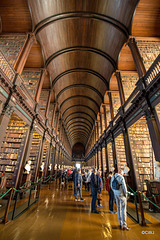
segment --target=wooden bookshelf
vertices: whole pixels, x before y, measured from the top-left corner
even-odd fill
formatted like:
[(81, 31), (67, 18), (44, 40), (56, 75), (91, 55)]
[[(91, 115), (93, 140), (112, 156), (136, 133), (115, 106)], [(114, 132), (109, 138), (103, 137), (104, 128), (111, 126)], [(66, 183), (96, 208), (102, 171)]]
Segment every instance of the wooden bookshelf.
[(140, 53), (144, 63), (146, 69), (147, 71), (152, 64), (159, 54), (160, 52), (160, 41), (143, 40), (137, 40), (137, 45), (139, 49)]
[(160, 103), (155, 106), (156, 111), (159, 121), (160, 124)]
[(113, 106), (114, 115), (115, 117), (117, 113), (119, 108), (120, 108), (121, 105), (120, 100), (119, 92), (114, 92), (116, 93), (113, 92), (111, 96), (112, 96), (112, 100)]
[(2, 143), (2, 146), (0, 150), (0, 173), (5, 172), (6, 178), (7, 178), (6, 187), (9, 188), (15, 185), (17, 181), (18, 175), (18, 170), (20, 166), (20, 162), (22, 161), (23, 151), (25, 144), (26, 136), (27, 138), (28, 126), (25, 122), (20, 119), (17, 115), (13, 113), (10, 120), (7, 128), (6, 131), (5, 137)]
[(43, 175), (47, 175), (44, 173), (47, 173), (48, 166), (48, 162), (49, 154), (50, 143), (46, 140), (44, 146), (43, 155), (42, 162), (44, 162), (44, 168)]
[(135, 72), (131, 72), (129, 73), (125, 72), (124, 74), (122, 70), (121, 75), (123, 88), (125, 97), (125, 99), (126, 101), (131, 94), (135, 88), (136, 86), (136, 82), (137, 82), (139, 78), (137, 73)]
[(28, 71), (24, 70), (21, 75), (22, 76), (23, 82), (26, 88), (29, 92), (33, 99), (34, 99), (35, 95), (35, 94), (37, 87), (41, 72), (39, 71)]
[(151, 142), (149, 133), (145, 118), (143, 117), (139, 120), (129, 128), (129, 135), (132, 153), (133, 160), (135, 167), (136, 176), (139, 181), (139, 187), (142, 191), (146, 191), (146, 185), (145, 180), (152, 180), (153, 178), (153, 167), (154, 157)]
[(116, 154), (117, 160), (118, 170), (121, 170), (119, 169), (123, 170), (125, 166), (127, 166), (126, 158), (125, 149), (124, 143), (123, 134), (120, 134), (119, 136), (115, 138)]
[(24, 35), (15, 36), (9, 35), (1, 35), (0, 38), (0, 48), (3, 53), (7, 59), (9, 63), (10, 63), (13, 67), (15, 63), (22, 48), (25, 42), (26, 38), (26, 36)]
[(31, 170), (32, 174), (31, 179), (32, 181), (36, 181), (36, 177), (38, 176), (35, 176), (36, 170), (38, 166), (38, 162), (40, 155), (41, 146), (42, 140), (42, 136), (41, 136), (35, 131), (33, 135), (33, 138), (31, 146), (29, 158), (28, 160), (31, 161)]
[(111, 168), (114, 167), (113, 160), (113, 156), (112, 143), (111, 142), (107, 144), (108, 160), (109, 166), (109, 171), (111, 171)]
[(42, 89), (40, 96), (39, 102), (40, 110), (43, 115), (45, 114), (46, 106), (49, 93), (49, 91), (44, 89)]

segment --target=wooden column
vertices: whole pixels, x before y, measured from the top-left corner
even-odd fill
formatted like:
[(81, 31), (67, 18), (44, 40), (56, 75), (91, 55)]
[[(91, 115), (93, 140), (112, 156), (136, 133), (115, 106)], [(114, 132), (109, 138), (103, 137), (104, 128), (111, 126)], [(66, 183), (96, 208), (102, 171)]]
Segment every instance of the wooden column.
[(123, 122), (122, 129), (123, 136), (124, 140), (125, 152), (126, 157), (127, 165), (130, 169), (129, 175), (131, 179), (130, 187), (134, 190), (136, 191), (138, 188), (138, 184), (135, 173), (135, 169), (132, 157), (132, 154), (130, 144), (129, 138), (128, 131), (126, 127), (125, 122)]
[(0, 147), (1, 149), (3, 139), (4, 139), (6, 132), (7, 127), (12, 114), (14, 110), (14, 107), (9, 104), (6, 104), (4, 107), (0, 116)]
[(62, 119), (60, 119), (59, 122), (60, 127), (59, 128), (59, 139), (61, 142), (62, 138)]
[(109, 167), (108, 156), (107, 143), (105, 141), (105, 154), (106, 164), (107, 172), (109, 172)]
[(35, 95), (35, 100), (38, 104), (40, 96), (43, 84), (46, 74), (47, 74), (46, 69), (43, 69), (41, 72), (41, 73), (37, 87)]
[(111, 92), (108, 92), (109, 102), (110, 109), (111, 119), (112, 121), (114, 118), (114, 114), (113, 105)]
[(131, 51), (133, 58), (139, 77), (140, 79), (144, 74), (145, 76), (146, 71), (145, 67), (143, 63), (143, 61), (138, 48), (137, 45), (137, 44), (134, 37), (130, 37), (128, 41), (128, 45)]
[(58, 151), (57, 158), (57, 165), (59, 165), (60, 153), (60, 146)]
[(58, 105), (58, 103), (56, 101), (54, 104), (54, 108), (52, 117), (51, 124), (52, 128), (56, 126), (54, 126), (55, 121), (55, 117)]
[(94, 167), (96, 170), (96, 153), (94, 149)]
[(116, 79), (117, 77), (117, 81), (120, 97), (121, 104), (122, 106), (125, 102), (125, 97), (123, 88), (121, 75), (120, 71), (116, 71), (115, 73)]
[(102, 174), (102, 178), (103, 180), (104, 173), (103, 162), (103, 158), (102, 145), (100, 148), (101, 162), (101, 168)]
[(48, 169), (51, 156), (51, 149), (52, 143), (50, 143), (48, 151), (48, 156), (45, 164), (44, 175), (46, 178), (48, 174)]
[(157, 124), (155, 117), (153, 112), (147, 108), (144, 111), (145, 116), (147, 123), (149, 131), (152, 144), (153, 149), (155, 156), (156, 161), (160, 162), (160, 134)]
[(42, 163), (44, 149), (45, 139), (46, 141), (45, 137), (45, 133), (44, 133), (41, 145), (40, 149), (40, 153), (39, 158), (37, 162), (37, 165), (35, 173), (34, 181), (36, 181), (38, 176), (39, 176), (39, 172), (41, 161)]
[(113, 134), (112, 135), (112, 142), (111, 140), (112, 144), (113, 158), (114, 166), (116, 171), (118, 169), (117, 162), (116, 151), (115, 142)]
[[(112, 138), (112, 144), (113, 158), (114, 166), (117, 171), (117, 166), (116, 151), (115, 144), (113, 132), (111, 132)], [(111, 116), (111, 120), (115, 119), (114, 118), (114, 115), (113, 106), (111, 92), (108, 92), (109, 100), (110, 110)], [(112, 130), (113, 125), (112, 120), (110, 123), (110, 127)]]
[(95, 144), (97, 140), (96, 137), (96, 126), (95, 124), (94, 133), (94, 144)]
[(29, 33), (27, 37), (27, 39), (19, 56), (17, 61), (16, 62), (14, 66), (14, 70), (15, 69), (17, 73), (21, 74), (23, 70), (29, 54), (32, 46), (33, 46), (34, 43), (36, 43), (36, 39), (34, 33)]
[(55, 130), (56, 135), (58, 132), (58, 127), (60, 118), (60, 114), (62, 113), (58, 112), (56, 114), (57, 116), (56, 117)]
[(102, 113), (99, 113), (100, 119), (100, 134), (101, 136), (103, 132), (102, 119)]
[(49, 93), (46, 106), (45, 113), (45, 117), (48, 118), (49, 111), (51, 98), (52, 92), (51, 88), (49, 91)]
[(56, 152), (56, 145), (55, 145), (54, 149), (53, 153), (54, 151), (52, 158), (52, 168), (51, 175), (53, 175), (55, 166)]
[(27, 141), (25, 150), (23, 160), (22, 166), (19, 179), (17, 187), (19, 188), (21, 185), (23, 174), (23, 170), (25, 165), (29, 159), (30, 152), (33, 138), (34, 130), (34, 118), (33, 120), (29, 130), (29, 135)]
[(106, 130), (107, 126), (107, 122), (106, 109), (106, 105), (105, 104), (101, 105), (103, 106), (104, 114), (105, 128)]
[(97, 161), (97, 169), (99, 169), (99, 158), (98, 149), (96, 149)]
[(98, 141), (99, 137), (99, 128), (98, 121), (96, 121), (96, 130), (97, 134), (96, 132), (97, 138), (96, 138)]

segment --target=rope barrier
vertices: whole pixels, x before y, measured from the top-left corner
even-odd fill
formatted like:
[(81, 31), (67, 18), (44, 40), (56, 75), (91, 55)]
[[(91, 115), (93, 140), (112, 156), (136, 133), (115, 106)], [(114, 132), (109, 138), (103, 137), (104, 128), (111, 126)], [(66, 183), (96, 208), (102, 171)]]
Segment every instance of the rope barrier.
[(154, 196), (148, 197), (149, 199), (154, 197), (160, 195), (160, 193), (156, 194), (152, 195)]
[[(156, 196), (160, 195), (160, 193), (159, 193), (147, 198), (142, 192), (140, 192), (142, 196), (146, 199), (152, 204), (159, 209), (160, 209), (160, 207), (158, 206), (149, 199), (150, 198), (152, 198)], [(134, 192), (128, 184), (127, 185), (129, 188), (133, 193), (135, 196), (137, 193), (138, 192)], [(128, 192), (131, 196), (133, 194), (131, 194)]]
[(140, 191), (141, 195), (144, 195), (142, 196), (146, 199), (153, 205), (159, 209), (160, 209), (160, 207), (158, 206), (150, 200), (141, 192)]
[[(22, 188), (23, 188), (26, 183), (31, 183), (31, 187), (30, 185), (27, 189), (19, 189), (13, 188), (13, 189), (15, 192), (19, 192), (21, 193), (29, 191), (30, 189), (39, 184), (39, 182), (45, 183), (49, 181), (50, 179), (55, 180), (57, 176), (57, 174), (52, 174), (54, 175), (50, 175), (46, 177), (41, 177), (41, 178), (37, 180), (37, 182), (26, 181), (21, 187)], [(11, 187), (8, 191), (3, 194), (1, 194), (0, 199), (1, 199), (9, 193), (12, 189), (12, 188)], [(42, 180), (43, 178), (47, 180), (43, 181)]]
[[(138, 194), (136, 193), (138, 192), (134, 192), (132, 188), (127, 184), (127, 185), (134, 195)], [(128, 193), (129, 193), (129, 192), (128, 191)], [(130, 193), (130, 195), (131, 195), (131, 194)]]
[(11, 187), (7, 192), (3, 194), (0, 198), (1, 199), (9, 193), (12, 189)]

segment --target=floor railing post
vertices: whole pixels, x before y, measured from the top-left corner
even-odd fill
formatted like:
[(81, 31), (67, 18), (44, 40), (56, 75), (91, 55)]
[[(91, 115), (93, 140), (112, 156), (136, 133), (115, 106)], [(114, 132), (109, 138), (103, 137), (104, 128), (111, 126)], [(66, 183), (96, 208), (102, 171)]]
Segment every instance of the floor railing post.
[(139, 190), (138, 192), (139, 204), (140, 208), (141, 218), (141, 226), (146, 226), (146, 224), (144, 216), (144, 211), (142, 203), (141, 193)]
[(2, 223), (4, 223), (4, 224), (8, 222), (8, 215), (11, 202), (13, 192), (14, 188), (12, 188), (10, 192), (10, 193), (7, 204), (5, 211), (4, 217), (3, 218)]

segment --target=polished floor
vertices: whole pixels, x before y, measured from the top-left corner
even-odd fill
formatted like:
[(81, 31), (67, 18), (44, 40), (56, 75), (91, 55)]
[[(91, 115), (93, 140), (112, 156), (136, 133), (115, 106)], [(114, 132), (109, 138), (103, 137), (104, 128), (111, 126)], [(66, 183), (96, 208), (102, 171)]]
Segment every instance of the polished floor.
[(84, 202), (75, 202), (72, 190), (59, 189), (54, 183), (49, 190), (47, 185), (41, 190), (40, 199), (38, 203), (34, 205), (22, 215), (15, 220), (8, 223), (6, 225), (0, 224), (0, 240), (73, 240), (89, 240), (118, 239), (137, 240), (141, 239), (150, 240), (160, 240), (160, 222), (147, 214), (144, 216), (153, 224), (148, 224), (147, 227), (141, 227), (140, 225), (136, 224), (128, 217), (127, 222), (131, 229), (130, 231), (123, 231), (118, 228), (118, 223), (117, 214), (110, 214), (108, 210), (108, 195), (106, 191), (103, 191), (103, 208), (100, 209), (101, 213), (97, 214), (91, 213), (90, 210), (91, 197), (88, 192), (83, 191)]

